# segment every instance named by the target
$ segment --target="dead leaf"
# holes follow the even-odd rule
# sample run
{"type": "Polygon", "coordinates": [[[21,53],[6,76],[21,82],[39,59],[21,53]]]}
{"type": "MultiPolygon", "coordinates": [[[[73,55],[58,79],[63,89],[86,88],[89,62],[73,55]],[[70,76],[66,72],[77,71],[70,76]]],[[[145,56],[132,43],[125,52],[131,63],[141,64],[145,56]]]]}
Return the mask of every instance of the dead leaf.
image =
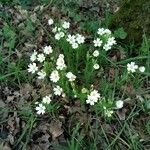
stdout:
{"type": "MultiPolygon", "coordinates": [[[[51,89],[52,89],[51,85],[47,84],[48,85],[42,84],[41,83],[42,86],[40,90],[39,91],[40,95],[42,96],[49,95],[51,93],[51,89]]],[[[38,81],[37,80],[37,82],[38,82],[38,81]]]]}
{"type": "Polygon", "coordinates": [[[7,144],[3,144],[5,145],[1,144],[0,146],[0,150],[11,150],[10,146],[7,144]]]}
{"type": "Polygon", "coordinates": [[[49,130],[52,135],[52,139],[54,140],[58,137],[64,132],[62,128],[62,123],[60,121],[56,120],[57,121],[53,120],[50,124],[50,129],[49,130]]]}
{"type": "Polygon", "coordinates": [[[6,100],[8,103],[13,101],[15,97],[14,95],[10,96],[7,96],[7,100],[6,100]]]}
{"type": "Polygon", "coordinates": [[[7,137],[11,145],[13,145],[15,141],[14,138],[15,137],[11,134],[9,134],[8,137],[7,137]]]}
{"type": "Polygon", "coordinates": [[[42,150],[39,145],[35,144],[32,144],[31,149],[32,150],[42,150]]]}
{"type": "Polygon", "coordinates": [[[23,84],[21,88],[20,86],[20,94],[22,95],[23,99],[29,99],[30,96],[33,90],[33,87],[29,84],[24,84],[24,86],[23,84]]]}
{"type": "Polygon", "coordinates": [[[132,84],[131,83],[127,83],[127,84],[121,87],[121,88],[124,92],[128,94],[133,95],[135,94],[135,90],[132,84]]]}
{"type": "Polygon", "coordinates": [[[126,119],[126,115],[127,109],[124,108],[120,110],[116,110],[118,111],[116,112],[120,120],[125,120],[126,119]]]}
{"type": "Polygon", "coordinates": [[[115,76],[115,69],[113,67],[109,69],[109,77],[110,81],[114,80],[115,76]]]}
{"type": "Polygon", "coordinates": [[[0,99],[0,108],[4,108],[6,104],[0,99]]]}

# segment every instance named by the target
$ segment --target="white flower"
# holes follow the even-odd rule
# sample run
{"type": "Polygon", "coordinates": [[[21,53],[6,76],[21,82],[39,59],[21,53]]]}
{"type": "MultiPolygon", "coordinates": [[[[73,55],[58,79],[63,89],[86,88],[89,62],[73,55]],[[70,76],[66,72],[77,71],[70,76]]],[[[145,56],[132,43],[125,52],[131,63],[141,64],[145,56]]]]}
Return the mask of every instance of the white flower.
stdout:
{"type": "Polygon", "coordinates": [[[138,65],[135,65],[135,62],[132,62],[127,64],[127,68],[128,72],[132,72],[132,73],[136,72],[137,68],[138,70],[138,65]]]}
{"type": "Polygon", "coordinates": [[[45,96],[44,98],[43,96],[42,102],[45,104],[49,104],[51,101],[50,96],[45,96]]]}
{"type": "Polygon", "coordinates": [[[62,94],[63,90],[60,86],[56,86],[53,90],[54,91],[54,95],[56,95],[60,96],[62,94]]]}
{"type": "Polygon", "coordinates": [[[66,40],[71,44],[75,43],[76,41],[75,36],[73,35],[69,35],[71,34],[68,35],[66,40]]]}
{"type": "Polygon", "coordinates": [[[103,49],[106,51],[110,50],[113,45],[116,44],[116,41],[114,37],[110,37],[109,39],[108,37],[108,40],[106,44],[104,44],[103,49]]]}
{"type": "Polygon", "coordinates": [[[36,60],[37,56],[36,58],[37,55],[37,52],[35,50],[30,57],[30,59],[32,62],[36,60]]]}
{"type": "Polygon", "coordinates": [[[103,48],[106,52],[107,51],[111,49],[111,46],[108,44],[104,44],[103,48]]]}
{"type": "Polygon", "coordinates": [[[59,33],[56,33],[55,35],[55,39],[58,40],[60,40],[61,37],[59,33]]]}
{"type": "Polygon", "coordinates": [[[139,67],[139,71],[143,73],[144,71],[145,73],[145,68],[146,67],[143,66],[139,67]]]}
{"type": "Polygon", "coordinates": [[[64,37],[65,34],[63,32],[59,32],[55,34],[55,38],[56,40],[60,40],[60,38],[64,37]]]}
{"type": "Polygon", "coordinates": [[[59,32],[61,38],[64,37],[65,33],[64,35],[64,32],[59,32]]]}
{"type": "Polygon", "coordinates": [[[62,96],[63,98],[67,96],[66,95],[65,93],[62,93],[62,96]]]}
{"type": "Polygon", "coordinates": [[[93,41],[95,47],[100,47],[102,45],[102,41],[98,38],[97,39],[93,41]]]}
{"type": "Polygon", "coordinates": [[[112,111],[114,110],[105,110],[105,115],[107,115],[107,117],[111,117],[114,112],[112,111]]]}
{"type": "Polygon", "coordinates": [[[108,37],[108,40],[106,44],[104,44],[103,49],[106,51],[110,50],[113,45],[116,44],[116,41],[114,37],[110,37],[109,39],[108,37]]]}
{"type": "Polygon", "coordinates": [[[69,80],[69,81],[73,82],[71,81],[75,81],[76,77],[72,72],[68,72],[66,75],[66,76],[69,80]]]}
{"type": "Polygon", "coordinates": [[[98,57],[99,55],[99,51],[97,50],[96,49],[93,53],[94,58],[95,57],[98,57]]]}
{"type": "Polygon", "coordinates": [[[64,58],[64,55],[63,54],[59,54],[59,58],[64,58]]]}
{"type": "Polygon", "coordinates": [[[44,54],[38,54],[37,59],[38,61],[42,63],[45,59],[45,58],[44,54]]]}
{"type": "Polygon", "coordinates": [[[31,65],[31,62],[28,66],[28,72],[31,72],[32,74],[36,72],[38,70],[38,66],[37,68],[36,63],[32,63],[31,65]]]}
{"type": "Polygon", "coordinates": [[[54,23],[53,19],[50,18],[48,21],[48,24],[51,25],[54,23]]]}
{"type": "Polygon", "coordinates": [[[45,73],[43,70],[37,73],[38,75],[38,79],[44,79],[46,75],[46,71],[45,73]]]}
{"type": "Polygon", "coordinates": [[[105,29],[104,32],[104,34],[111,34],[111,31],[109,29],[105,29]]]}
{"type": "Polygon", "coordinates": [[[99,69],[99,64],[94,64],[93,68],[96,70],[99,69]]]}
{"type": "Polygon", "coordinates": [[[53,34],[54,33],[57,31],[57,27],[54,27],[52,30],[53,34]]]}
{"type": "Polygon", "coordinates": [[[73,49],[77,49],[79,45],[77,43],[73,43],[72,46],[73,49]]]}
{"type": "Polygon", "coordinates": [[[80,44],[84,43],[85,39],[85,37],[79,34],[76,34],[76,40],[78,44],[80,44]]]}
{"type": "Polygon", "coordinates": [[[82,88],[81,92],[84,94],[88,92],[89,91],[85,88],[82,88]]]}
{"type": "Polygon", "coordinates": [[[58,81],[59,81],[60,77],[59,74],[57,70],[54,70],[51,74],[50,76],[50,80],[55,83],[58,81]]]}
{"type": "Polygon", "coordinates": [[[86,102],[87,104],[94,105],[95,101],[96,103],[100,97],[100,95],[97,90],[93,90],[88,96],[86,102]]]}
{"type": "Polygon", "coordinates": [[[118,100],[117,102],[116,100],[116,105],[117,109],[121,109],[123,106],[124,102],[122,100],[118,100]]]}
{"type": "Polygon", "coordinates": [[[97,33],[100,35],[109,34],[111,34],[111,31],[109,29],[99,28],[97,33]]]}
{"type": "Polygon", "coordinates": [[[94,90],[90,93],[89,98],[91,98],[96,101],[100,98],[100,95],[97,90],[94,90]]]}
{"type": "Polygon", "coordinates": [[[95,102],[91,99],[87,99],[86,102],[87,104],[94,105],[95,102]]]}
{"type": "Polygon", "coordinates": [[[55,67],[59,70],[64,70],[62,69],[66,68],[65,62],[64,59],[64,55],[62,54],[60,54],[58,58],[56,63],[57,67],[55,67]]]}
{"type": "Polygon", "coordinates": [[[107,40],[108,45],[112,46],[112,45],[116,44],[116,41],[114,37],[112,37],[108,38],[108,42],[107,40]]]}
{"type": "Polygon", "coordinates": [[[52,47],[50,46],[45,46],[44,49],[44,53],[48,55],[49,54],[53,52],[52,47]]]}
{"type": "Polygon", "coordinates": [[[97,33],[100,35],[103,35],[104,33],[104,28],[99,28],[97,33]]]}
{"type": "Polygon", "coordinates": [[[46,108],[43,104],[39,104],[35,109],[36,109],[38,115],[39,114],[40,116],[40,114],[44,114],[46,109],[46,108]]]}
{"type": "Polygon", "coordinates": [[[65,21],[64,22],[62,26],[64,29],[68,29],[70,27],[70,23],[65,21]]]}
{"type": "Polygon", "coordinates": [[[61,30],[61,28],[57,28],[58,32],[62,31],[61,30]]]}

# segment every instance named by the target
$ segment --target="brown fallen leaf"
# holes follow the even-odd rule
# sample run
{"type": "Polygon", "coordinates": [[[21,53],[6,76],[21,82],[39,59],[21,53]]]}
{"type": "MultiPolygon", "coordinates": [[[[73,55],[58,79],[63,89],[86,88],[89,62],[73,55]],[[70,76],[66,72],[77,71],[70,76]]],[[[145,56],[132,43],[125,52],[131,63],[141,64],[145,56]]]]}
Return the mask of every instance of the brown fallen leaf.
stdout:
{"type": "Polygon", "coordinates": [[[11,145],[13,145],[15,141],[14,136],[11,134],[9,134],[8,137],[7,137],[11,145]]]}
{"type": "Polygon", "coordinates": [[[32,144],[31,149],[29,150],[42,150],[39,145],[35,144],[32,144]]]}
{"type": "Polygon", "coordinates": [[[7,144],[1,144],[0,146],[0,150],[11,150],[10,146],[6,143],[7,144]]]}
{"type": "Polygon", "coordinates": [[[30,96],[31,92],[32,94],[33,88],[30,84],[23,84],[21,88],[20,86],[20,92],[23,98],[23,99],[28,100],[30,96]]]}
{"type": "Polygon", "coordinates": [[[114,80],[115,76],[115,67],[114,69],[113,67],[109,69],[109,79],[110,81],[114,80]]]}
{"type": "Polygon", "coordinates": [[[127,109],[123,108],[124,109],[119,110],[116,112],[120,120],[125,120],[126,119],[126,115],[127,109]]]}
{"type": "Polygon", "coordinates": [[[58,120],[52,120],[50,124],[50,129],[49,130],[52,135],[52,139],[54,140],[58,137],[64,132],[62,128],[62,123],[58,120]]]}
{"type": "Polygon", "coordinates": [[[50,135],[47,133],[45,134],[39,138],[38,138],[37,142],[40,143],[38,145],[40,146],[38,147],[42,149],[40,150],[48,150],[50,145],[50,140],[49,142],[50,135]]]}
{"type": "Polygon", "coordinates": [[[7,101],[6,99],[7,103],[8,103],[13,101],[15,97],[14,95],[10,96],[7,96],[7,101]]]}
{"type": "Polygon", "coordinates": [[[134,95],[135,94],[135,90],[132,84],[130,83],[128,83],[120,88],[126,93],[130,95],[134,95]]]}

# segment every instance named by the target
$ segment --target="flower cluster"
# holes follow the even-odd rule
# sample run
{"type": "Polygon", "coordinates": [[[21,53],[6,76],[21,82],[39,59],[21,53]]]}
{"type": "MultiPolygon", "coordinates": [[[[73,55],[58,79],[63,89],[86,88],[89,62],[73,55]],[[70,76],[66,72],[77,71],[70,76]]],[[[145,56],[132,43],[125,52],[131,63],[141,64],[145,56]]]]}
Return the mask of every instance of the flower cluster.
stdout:
{"type": "Polygon", "coordinates": [[[132,63],[128,63],[127,66],[127,70],[130,74],[130,72],[133,73],[137,71],[138,69],[141,73],[145,72],[145,67],[144,66],[140,66],[139,68],[139,66],[134,63],[136,62],[130,62],[132,63]]]}
{"type": "Polygon", "coordinates": [[[54,34],[55,32],[55,39],[58,40],[59,40],[65,36],[65,29],[69,29],[70,25],[70,23],[65,21],[64,21],[62,25],[62,27],[54,27],[52,31],[54,34]]]}
{"type": "Polygon", "coordinates": [[[110,37],[110,39],[109,37],[107,43],[104,44],[103,49],[106,51],[110,50],[113,45],[116,44],[115,38],[114,37],[110,37]]]}
{"type": "MultiPolygon", "coordinates": [[[[96,47],[103,50],[107,51],[111,49],[113,45],[117,44],[116,43],[116,40],[115,39],[112,35],[112,33],[109,29],[99,28],[97,32],[98,36],[95,40],[94,38],[93,44],[94,42],[94,47],[96,47]]],[[[99,55],[99,50],[95,50],[92,55],[93,55],[94,58],[92,62],[94,62],[93,67],[95,70],[98,70],[100,67],[98,63],[97,62],[97,58],[99,55]]]]}
{"type": "Polygon", "coordinates": [[[106,34],[110,35],[111,33],[111,31],[109,29],[99,28],[97,32],[98,35],[102,36],[103,35],[108,35],[106,34]]]}
{"type": "Polygon", "coordinates": [[[51,95],[50,95],[43,97],[43,98],[41,103],[36,102],[36,104],[37,104],[39,105],[35,107],[37,108],[35,108],[37,112],[37,114],[40,114],[38,115],[43,114],[44,114],[46,110],[46,105],[44,104],[51,104],[49,103],[53,100],[51,100],[51,95]]]}
{"type": "Polygon", "coordinates": [[[57,60],[56,65],[58,67],[55,67],[59,70],[62,70],[66,68],[66,65],[64,59],[64,55],[62,54],[60,54],[57,60]]]}
{"type": "Polygon", "coordinates": [[[60,31],[59,32],[55,34],[55,39],[58,40],[59,40],[65,36],[64,32],[60,31]]]}
{"type": "MultiPolygon", "coordinates": [[[[28,72],[32,73],[33,74],[37,72],[38,71],[38,67],[36,63],[36,62],[43,63],[45,61],[46,57],[46,55],[48,55],[52,53],[53,51],[52,47],[49,45],[50,46],[45,46],[43,49],[43,53],[39,53],[38,55],[38,52],[34,50],[34,51],[30,57],[30,61],[32,62],[28,65],[28,72]]],[[[37,73],[39,75],[39,79],[44,79],[44,78],[46,75],[46,73],[42,70],[37,73]]]]}
{"type": "MultiPolygon", "coordinates": [[[[51,103],[52,99],[50,98],[52,98],[52,94],[48,95],[42,98],[42,100],[39,104],[39,102],[34,103],[38,105],[36,107],[35,110],[36,110],[38,115],[43,114],[47,111],[46,110],[47,106],[51,103]]],[[[61,94],[63,98],[65,95],[63,92],[63,89],[59,86],[58,85],[53,88],[54,94],[54,95],[59,96],[61,96],[61,94]]]]}
{"type": "Polygon", "coordinates": [[[84,43],[85,41],[85,37],[79,34],[74,35],[70,35],[70,33],[67,37],[67,39],[66,39],[69,43],[70,45],[71,43],[72,48],[75,49],[79,47],[79,45],[84,43]]]}
{"type": "Polygon", "coordinates": [[[72,72],[68,72],[66,75],[66,76],[70,82],[75,81],[76,77],[72,72]]]}
{"type": "Polygon", "coordinates": [[[100,36],[93,41],[95,47],[101,47],[102,46],[105,51],[107,51],[111,49],[113,45],[117,44],[116,43],[116,40],[115,39],[112,35],[111,31],[109,29],[99,28],[97,32],[97,34],[100,36]]]}
{"type": "MultiPolygon", "coordinates": [[[[77,76],[78,72],[82,74],[81,70],[78,70],[78,66],[73,68],[72,65],[77,65],[78,58],[83,54],[77,55],[76,51],[67,51],[69,56],[71,55],[71,57],[68,57],[64,48],[58,47],[55,48],[50,45],[48,45],[38,51],[34,51],[30,57],[30,63],[28,66],[28,72],[32,74],[36,74],[39,80],[44,80],[45,78],[50,81],[51,87],[52,87],[51,94],[43,97],[41,102],[36,102],[37,105],[35,109],[37,112],[37,114],[44,114],[46,111],[49,105],[52,105],[56,97],[64,97],[71,96],[75,98],[83,99],[85,103],[92,106],[100,103],[104,101],[99,92],[99,91],[94,89],[94,85],[89,91],[84,84],[82,90],[79,90],[81,86],[78,84],[83,82],[78,82],[80,77],[77,76]],[[70,65],[73,61],[67,62],[75,56],[75,64],[70,65]],[[73,93],[72,95],[67,94],[69,93],[73,93]]],[[[94,46],[97,50],[92,51],[92,55],[88,50],[85,56],[89,56],[89,60],[85,59],[86,65],[89,65],[91,69],[93,74],[94,69],[97,70],[100,68],[101,64],[99,64],[100,50],[104,50],[107,51],[111,49],[116,43],[116,41],[112,34],[112,33],[109,29],[99,28],[97,32],[98,36],[93,40],[94,46]]],[[[61,38],[70,44],[72,49],[78,49],[80,53],[80,45],[85,43],[85,37],[80,34],[71,34],[67,31],[70,27],[70,23],[66,21],[62,22],[61,26],[57,26],[53,27],[54,22],[52,18],[48,20],[48,25],[52,27],[52,32],[53,32],[55,40],[60,40],[61,38]]],[[[103,105],[104,113],[109,117],[111,117],[113,113],[113,108],[118,109],[123,108],[124,104],[123,100],[119,100],[114,102],[112,107],[107,107],[107,105],[103,105]]],[[[134,73],[138,70],[142,72],[146,71],[144,66],[137,67],[139,66],[134,63],[136,62],[132,62],[127,64],[127,68],[128,72],[134,73]]],[[[83,70],[87,70],[84,67],[83,70]]],[[[55,42],[52,44],[55,45],[55,42]]],[[[94,48],[90,48],[90,50],[94,48]]],[[[69,44],[64,43],[67,45],[69,44]]]]}
{"type": "MultiPolygon", "coordinates": [[[[59,40],[65,36],[65,30],[70,28],[70,23],[65,21],[64,21],[61,27],[57,27],[57,26],[52,29],[52,32],[55,33],[55,39],[58,40],[59,40]]],[[[51,20],[53,19],[50,19],[50,22],[53,22],[51,20]]],[[[49,24],[49,21],[48,22],[49,24]]]]}

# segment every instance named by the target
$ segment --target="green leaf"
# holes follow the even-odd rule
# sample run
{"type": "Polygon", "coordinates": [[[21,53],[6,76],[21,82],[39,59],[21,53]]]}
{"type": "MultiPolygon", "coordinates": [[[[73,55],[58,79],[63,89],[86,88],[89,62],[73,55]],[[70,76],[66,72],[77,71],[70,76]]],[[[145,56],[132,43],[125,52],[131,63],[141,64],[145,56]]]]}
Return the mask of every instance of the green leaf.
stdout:
{"type": "Polygon", "coordinates": [[[139,50],[145,54],[147,54],[149,50],[150,46],[150,38],[149,40],[145,34],[143,36],[143,40],[140,48],[141,49],[139,50]]]}
{"type": "Polygon", "coordinates": [[[5,24],[3,28],[3,35],[5,38],[5,39],[7,42],[9,48],[14,48],[16,41],[16,34],[13,28],[7,24],[5,24]]]}
{"type": "Polygon", "coordinates": [[[114,35],[116,38],[125,39],[127,36],[127,34],[122,27],[120,29],[119,27],[116,31],[115,29],[114,35]]]}
{"type": "Polygon", "coordinates": [[[145,103],[146,109],[150,109],[150,100],[147,100],[145,103]]]}
{"type": "Polygon", "coordinates": [[[35,29],[31,20],[29,18],[26,22],[26,30],[29,32],[33,32],[35,29]]]}

